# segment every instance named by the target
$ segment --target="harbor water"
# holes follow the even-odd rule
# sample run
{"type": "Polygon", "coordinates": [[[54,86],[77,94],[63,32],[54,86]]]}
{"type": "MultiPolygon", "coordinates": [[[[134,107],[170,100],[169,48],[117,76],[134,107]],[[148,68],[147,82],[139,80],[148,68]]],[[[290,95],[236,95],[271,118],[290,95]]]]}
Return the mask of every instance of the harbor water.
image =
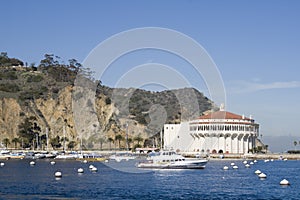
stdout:
{"type": "Polygon", "coordinates": [[[276,160],[268,162],[261,160],[247,168],[245,166],[242,160],[229,160],[209,161],[205,169],[197,170],[142,170],[135,167],[137,160],[121,161],[122,162],[110,161],[108,163],[100,162],[91,162],[85,163],[78,161],[70,161],[56,160],[54,166],[49,163],[53,160],[36,160],[36,164],[32,166],[28,163],[32,160],[23,159],[25,160],[14,160],[2,161],[5,165],[0,168],[0,199],[157,199],[271,199],[300,199],[300,161],[292,160],[283,161],[281,160],[276,160]],[[257,169],[266,174],[267,178],[261,179],[254,173],[257,169]],[[283,186],[279,184],[282,179],[287,179],[291,185],[283,186]],[[88,169],[90,164],[94,165],[99,171],[93,172],[88,169]],[[57,179],[54,175],[58,171],[62,172],[62,177],[57,179]],[[234,169],[229,165],[234,162],[238,169],[234,169]],[[77,169],[82,168],[85,172],[78,174],[77,169]],[[228,166],[229,170],[223,170],[223,166],[228,166]]]}

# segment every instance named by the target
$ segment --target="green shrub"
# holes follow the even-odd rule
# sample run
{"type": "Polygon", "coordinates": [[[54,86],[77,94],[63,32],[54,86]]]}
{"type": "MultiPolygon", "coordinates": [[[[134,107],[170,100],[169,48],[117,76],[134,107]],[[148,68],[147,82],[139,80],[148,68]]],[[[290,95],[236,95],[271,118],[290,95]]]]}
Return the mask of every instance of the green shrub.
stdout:
{"type": "Polygon", "coordinates": [[[105,100],[106,104],[109,105],[111,104],[111,100],[108,96],[105,100]]]}
{"type": "Polygon", "coordinates": [[[27,81],[28,83],[33,82],[39,82],[43,80],[43,77],[40,75],[30,75],[27,77],[27,81]]]}
{"type": "Polygon", "coordinates": [[[16,92],[20,91],[20,89],[17,84],[13,83],[9,83],[3,84],[4,83],[0,84],[0,91],[9,92],[16,92]]]}

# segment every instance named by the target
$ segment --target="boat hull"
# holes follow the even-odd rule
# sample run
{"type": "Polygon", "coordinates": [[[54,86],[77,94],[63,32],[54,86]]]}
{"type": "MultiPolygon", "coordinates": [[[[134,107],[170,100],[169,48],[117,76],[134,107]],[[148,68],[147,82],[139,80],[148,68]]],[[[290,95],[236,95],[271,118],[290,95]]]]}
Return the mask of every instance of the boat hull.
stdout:
{"type": "Polygon", "coordinates": [[[207,164],[207,160],[200,160],[196,161],[187,161],[169,162],[162,162],[154,163],[150,162],[140,163],[136,166],[139,168],[156,169],[204,169],[206,164],[207,164]]]}

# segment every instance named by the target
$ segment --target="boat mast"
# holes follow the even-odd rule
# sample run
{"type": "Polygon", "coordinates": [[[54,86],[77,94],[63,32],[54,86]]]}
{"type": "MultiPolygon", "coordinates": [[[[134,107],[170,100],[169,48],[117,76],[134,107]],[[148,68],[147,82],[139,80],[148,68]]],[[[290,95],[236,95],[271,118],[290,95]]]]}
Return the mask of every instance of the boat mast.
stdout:
{"type": "Polygon", "coordinates": [[[160,148],[163,149],[163,138],[162,129],[161,127],[160,134],[160,148]]]}
{"type": "Polygon", "coordinates": [[[128,137],[128,121],[126,124],[126,150],[129,151],[128,137]]]}
{"type": "Polygon", "coordinates": [[[49,149],[48,150],[49,145],[48,134],[48,127],[46,127],[46,147],[47,153],[49,149]]]}
{"type": "Polygon", "coordinates": [[[82,136],[81,138],[80,151],[82,155],[82,136]]]}
{"type": "Polygon", "coordinates": [[[39,141],[38,137],[39,137],[37,133],[36,136],[36,142],[37,148],[35,149],[39,150],[39,141]]]}
{"type": "Polygon", "coordinates": [[[63,129],[63,136],[64,134],[63,138],[64,136],[63,141],[63,151],[65,151],[65,144],[66,132],[66,128],[64,124],[63,129]]]}

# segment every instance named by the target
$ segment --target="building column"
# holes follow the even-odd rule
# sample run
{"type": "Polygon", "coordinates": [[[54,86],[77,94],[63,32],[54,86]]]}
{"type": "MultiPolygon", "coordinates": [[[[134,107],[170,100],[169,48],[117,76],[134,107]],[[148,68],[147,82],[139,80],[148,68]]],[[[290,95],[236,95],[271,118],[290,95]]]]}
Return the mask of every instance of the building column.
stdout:
{"type": "Polygon", "coordinates": [[[247,148],[248,152],[251,147],[251,136],[250,134],[247,140],[248,146],[247,144],[248,148],[248,150],[247,148]]]}
{"type": "Polygon", "coordinates": [[[224,148],[223,146],[224,152],[222,153],[226,153],[226,135],[224,135],[224,148]]]}
{"type": "Polygon", "coordinates": [[[233,139],[234,138],[230,137],[230,153],[233,153],[232,144],[233,139]]]}
{"type": "Polygon", "coordinates": [[[218,140],[217,150],[216,150],[218,154],[220,148],[219,147],[219,140],[220,138],[217,134],[217,142],[218,140]]]}
{"type": "Polygon", "coordinates": [[[231,140],[231,153],[235,153],[234,150],[235,148],[236,152],[238,148],[237,147],[233,148],[234,146],[237,142],[234,141],[237,140],[238,140],[238,136],[235,132],[233,135],[232,133],[231,140]]]}
{"type": "Polygon", "coordinates": [[[246,136],[242,137],[242,152],[244,155],[245,151],[244,138],[246,136]]]}
{"type": "Polygon", "coordinates": [[[239,153],[239,137],[237,137],[237,153],[239,153]]]}

